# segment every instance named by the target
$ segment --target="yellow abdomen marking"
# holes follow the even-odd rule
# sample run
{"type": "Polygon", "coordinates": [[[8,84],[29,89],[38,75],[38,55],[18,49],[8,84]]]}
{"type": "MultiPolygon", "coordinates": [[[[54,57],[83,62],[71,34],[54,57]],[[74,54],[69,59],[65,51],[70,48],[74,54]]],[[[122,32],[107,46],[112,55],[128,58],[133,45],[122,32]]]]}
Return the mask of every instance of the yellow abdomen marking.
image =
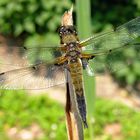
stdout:
{"type": "Polygon", "coordinates": [[[83,81],[82,70],[82,66],[81,61],[79,58],[78,61],[74,63],[70,63],[69,65],[70,71],[71,76],[73,85],[75,90],[75,93],[79,95],[83,95],[84,94],[83,91],[83,81]]]}

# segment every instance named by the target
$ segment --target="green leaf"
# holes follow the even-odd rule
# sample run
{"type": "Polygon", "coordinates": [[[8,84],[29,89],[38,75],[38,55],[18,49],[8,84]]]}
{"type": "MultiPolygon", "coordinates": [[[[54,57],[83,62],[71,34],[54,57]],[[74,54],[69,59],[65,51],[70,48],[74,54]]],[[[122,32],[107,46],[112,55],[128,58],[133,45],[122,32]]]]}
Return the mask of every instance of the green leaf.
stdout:
{"type": "Polygon", "coordinates": [[[5,14],[5,9],[1,7],[0,10],[0,18],[2,18],[5,14]]]}
{"type": "Polygon", "coordinates": [[[128,75],[129,73],[129,67],[125,67],[127,68],[124,68],[116,72],[116,75],[119,77],[124,77],[128,75]]]}
{"type": "Polygon", "coordinates": [[[12,0],[0,0],[0,6],[1,6],[10,2],[12,0]]]}
{"type": "Polygon", "coordinates": [[[27,9],[29,13],[36,13],[34,12],[38,9],[39,5],[35,3],[30,3],[32,4],[28,5],[27,9]]]}
{"type": "Polygon", "coordinates": [[[50,14],[45,11],[44,11],[40,13],[40,15],[35,18],[35,20],[37,23],[37,24],[42,26],[42,24],[43,26],[46,20],[47,22],[48,18],[49,20],[50,14]]]}
{"type": "Polygon", "coordinates": [[[17,24],[14,32],[15,36],[17,36],[21,34],[23,30],[23,26],[21,24],[17,24]]]}
{"type": "Polygon", "coordinates": [[[127,83],[130,85],[134,84],[135,80],[136,82],[136,77],[134,73],[132,73],[132,72],[128,74],[126,78],[127,83]]]}
{"type": "Polygon", "coordinates": [[[24,24],[24,28],[27,32],[32,33],[36,32],[35,31],[35,26],[33,22],[29,20],[27,21],[25,20],[24,24]]]}
{"type": "Polygon", "coordinates": [[[136,61],[133,65],[134,72],[138,75],[140,75],[140,61],[136,61]]]}

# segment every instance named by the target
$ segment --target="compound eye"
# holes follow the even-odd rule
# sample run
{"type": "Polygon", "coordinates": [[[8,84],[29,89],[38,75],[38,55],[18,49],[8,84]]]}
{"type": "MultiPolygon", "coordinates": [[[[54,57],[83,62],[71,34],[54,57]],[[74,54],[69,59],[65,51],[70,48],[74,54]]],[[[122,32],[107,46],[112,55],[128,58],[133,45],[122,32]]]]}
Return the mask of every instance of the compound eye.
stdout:
{"type": "Polygon", "coordinates": [[[76,28],[74,31],[75,34],[77,34],[76,28]]]}
{"type": "Polygon", "coordinates": [[[72,33],[75,33],[73,34],[77,35],[77,32],[75,27],[73,26],[71,27],[72,33]]]}
{"type": "Polygon", "coordinates": [[[60,30],[58,31],[60,35],[62,35],[65,29],[64,30],[64,26],[62,26],[58,29],[60,30]]]}

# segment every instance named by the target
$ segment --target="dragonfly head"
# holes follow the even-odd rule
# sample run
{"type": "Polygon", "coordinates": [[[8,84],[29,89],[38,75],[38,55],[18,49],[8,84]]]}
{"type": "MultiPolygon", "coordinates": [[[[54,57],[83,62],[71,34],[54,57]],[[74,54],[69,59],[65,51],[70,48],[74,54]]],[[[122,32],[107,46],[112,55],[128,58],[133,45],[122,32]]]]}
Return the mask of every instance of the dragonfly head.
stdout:
{"type": "Polygon", "coordinates": [[[72,26],[61,26],[59,30],[59,35],[61,40],[61,44],[64,44],[65,42],[65,44],[70,42],[74,42],[78,40],[77,36],[77,32],[74,26],[70,25],[72,26]]]}
{"type": "Polygon", "coordinates": [[[77,35],[77,32],[74,26],[70,25],[72,26],[68,25],[70,26],[61,26],[59,29],[59,33],[60,37],[64,37],[63,36],[74,34],[72,35],[77,35]]]}

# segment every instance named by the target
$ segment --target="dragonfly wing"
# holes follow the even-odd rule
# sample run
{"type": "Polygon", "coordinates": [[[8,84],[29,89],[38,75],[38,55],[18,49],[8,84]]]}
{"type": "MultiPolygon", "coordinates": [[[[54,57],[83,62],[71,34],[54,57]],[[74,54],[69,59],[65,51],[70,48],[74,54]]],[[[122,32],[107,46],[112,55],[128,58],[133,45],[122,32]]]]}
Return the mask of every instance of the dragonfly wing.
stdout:
{"type": "Polygon", "coordinates": [[[17,46],[13,46],[5,47],[5,46],[1,44],[0,47],[1,50],[6,52],[3,53],[3,54],[5,53],[5,57],[4,55],[0,56],[0,63],[6,64],[10,64],[15,65],[21,67],[25,66],[29,64],[34,64],[39,62],[43,62],[47,60],[51,60],[56,58],[62,55],[62,53],[61,55],[62,49],[64,47],[50,46],[42,46],[36,47],[38,46],[32,47],[27,47],[17,46]]]}
{"type": "Polygon", "coordinates": [[[136,43],[134,44],[126,45],[122,47],[113,49],[108,51],[103,51],[105,50],[98,52],[98,51],[91,54],[89,54],[93,56],[93,58],[94,59],[90,60],[95,76],[96,75],[100,73],[105,73],[103,72],[108,71],[112,73],[116,71],[118,71],[122,70],[126,68],[127,69],[129,65],[133,64],[138,64],[140,68],[140,43],[136,43]]]}
{"type": "Polygon", "coordinates": [[[139,37],[140,35],[140,17],[138,17],[126,23],[121,26],[117,27],[114,31],[110,31],[105,33],[99,34],[95,36],[93,36],[87,39],[80,42],[80,45],[83,46],[89,45],[93,45],[93,51],[96,51],[102,49],[107,50],[119,47],[127,44],[131,42],[135,39],[139,37]]]}
{"type": "Polygon", "coordinates": [[[65,76],[63,70],[64,69],[63,66],[59,66],[47,63],[41,63],[27,67],[16,69],[5,72],[0,73],[0,89],[36,89],[36,90],[41,89],[45,89],[50,87],[53,86],[61,84],[65,82],[65,76]]]}
{"type": "Polygon", "coordinates": [[[25,47],[13,46],[5,47],[2,43],[0,46],[0,50],[4,52],[5,55],[1,55],[0,58],[0,72],[1,70],[0,77],[0,89],[44,89],[53,86],[58,85],[65,82],[65,79],[63,71],[63,66],[54,65],[59,63],[59,60],[56,58],[60,58],[62,52],[63,52],[62,48],[64,48],[63,46],[59,47],[55,46],[42,46],[36,47],[38,46],[30,47],[25,47]],[[1,72],[3,71],[8,71],[6,72],[1,72]]]}
{"type": "Polygon", "coordinates": [[[34,47],[30,48],[24,47],[24,57],[22,57],[26,59],[27,57],[29,61],[30,60],[31,63],[42,61],[55,59],[57,57],[61,56],[62,50],[61,51],[62,47],[53,46],[49,47],[45,47],[41,46],[43,47],[34,47]]]}

